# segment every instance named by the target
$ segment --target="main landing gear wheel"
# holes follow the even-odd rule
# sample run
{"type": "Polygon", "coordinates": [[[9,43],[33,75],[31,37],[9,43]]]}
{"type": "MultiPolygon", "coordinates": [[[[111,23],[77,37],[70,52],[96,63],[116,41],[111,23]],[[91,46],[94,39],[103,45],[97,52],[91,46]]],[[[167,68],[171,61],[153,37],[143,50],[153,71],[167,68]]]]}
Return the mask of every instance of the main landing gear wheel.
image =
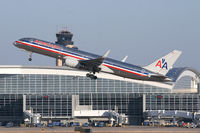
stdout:
{"type": "Polygon", "coordinates": [[[93,75],[94,74],[87,73],[86,76],[92,79],[97,79],[97,76],[93,75]]]}

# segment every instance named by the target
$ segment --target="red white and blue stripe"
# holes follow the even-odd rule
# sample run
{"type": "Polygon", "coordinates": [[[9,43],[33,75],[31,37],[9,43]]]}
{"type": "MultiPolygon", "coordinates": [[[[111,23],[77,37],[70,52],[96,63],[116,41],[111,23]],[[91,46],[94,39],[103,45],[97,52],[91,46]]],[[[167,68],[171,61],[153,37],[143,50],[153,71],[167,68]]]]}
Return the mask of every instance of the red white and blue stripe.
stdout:
{"type": "MultiPolygon", "coordinates": [[[[75,58],[81,60],[89,60],[94,58],[87,57],[78,53],[73,52],[68,50],[66,52],[66,50],[61,48],[61,49],[45,46],[34,42],[22,41],[16,41],[16,43],[24,45],[29,46],[43,50],[52,52],[58,54],[62,55],[63,56],[67,56],[75,58]]],[[[103,65],[110,68],[126,72],[140,76],[145,77],[149,75],[150,74],[146,72],[142,72],[141,70],[134,70],[130,68],[122,66],[120,66],[116,64],[105,61],[102,65],[103,65]]],[[[54,45],[56,45],[55,43],[54,45]]]]}

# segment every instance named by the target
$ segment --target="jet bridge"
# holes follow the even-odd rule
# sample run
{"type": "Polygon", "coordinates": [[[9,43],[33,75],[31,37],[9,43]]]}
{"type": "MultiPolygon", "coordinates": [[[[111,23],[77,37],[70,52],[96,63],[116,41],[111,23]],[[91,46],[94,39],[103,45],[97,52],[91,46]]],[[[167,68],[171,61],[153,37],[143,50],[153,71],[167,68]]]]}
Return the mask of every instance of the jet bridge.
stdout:
{"type": "Polygon", "coordinates": [[[175,111],[158,110],[147,110],[146,113],[147,117],[152,117],[167,118],[174,118],[172,117],[180,118],[193,119],[194,117],[194,113],[186,111],[175,110],[175,111]]]}

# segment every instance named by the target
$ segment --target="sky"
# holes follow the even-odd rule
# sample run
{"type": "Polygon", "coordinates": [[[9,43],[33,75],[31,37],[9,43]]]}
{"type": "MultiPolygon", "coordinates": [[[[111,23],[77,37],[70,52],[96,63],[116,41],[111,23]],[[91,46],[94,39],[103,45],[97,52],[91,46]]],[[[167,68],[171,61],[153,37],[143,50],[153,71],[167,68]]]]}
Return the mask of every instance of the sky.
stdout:
{"type": "Polygon", "coordinates": [[[24,37],[32,37],[53,42],[55,42],[56,38],[55,34],[57,32],[65,27],[74,34],[73,39],[75,46],[82,50],[102,55],[109,49],[111,50],[109,57],[119,60],[123,59],[127,54],[128,56],[127,62],[133,64],[143,66],[149,65],[157,59],[174,50],[175,49],[182,51],[182,55],[176,62],[175,67],[192,67],[200,72],[200,7],[199,9],[200,1],[198,0],[0,0],[0,39],[1,43],[0,56],[0,65],[22,65],[33,66],[34,65],[55,66],[55,59],[45,56],[37,54],[33,54],[33,58],[32,62],[28,62],[29,53],[23,51],[17,48],[13,44],[13,42],[24,37]]]}

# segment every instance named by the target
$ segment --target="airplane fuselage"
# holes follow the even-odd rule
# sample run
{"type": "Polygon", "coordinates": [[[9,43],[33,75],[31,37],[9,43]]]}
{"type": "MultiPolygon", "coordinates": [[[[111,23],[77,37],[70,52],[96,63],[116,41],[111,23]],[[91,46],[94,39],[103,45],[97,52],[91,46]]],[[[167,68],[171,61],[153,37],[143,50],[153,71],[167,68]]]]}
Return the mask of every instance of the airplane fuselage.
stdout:
{"type": "MultiPolygon", "coordinates": [[[[97,58],[101,57],[101,56],[83,51],[76,49],[64,47],[64,46],[46,41],[41,40],[33,38],[23,38],[16,41],[15,40],[14,45],[19,48],[32,52],[48,56],[59,59],[69,59],[65,57],[69,57],[70,59],[83,60],[88,60],[97,58]]],[[[126,78],[136,79],[141,80],[162,81],[165,81],[165,77],[161,75],[154,73],[143,68],[142,67],[123,62],[109,58],[105,58],[103,62],[100,67],[102,72],[110,73],[116,75],[126,78]]]]}

